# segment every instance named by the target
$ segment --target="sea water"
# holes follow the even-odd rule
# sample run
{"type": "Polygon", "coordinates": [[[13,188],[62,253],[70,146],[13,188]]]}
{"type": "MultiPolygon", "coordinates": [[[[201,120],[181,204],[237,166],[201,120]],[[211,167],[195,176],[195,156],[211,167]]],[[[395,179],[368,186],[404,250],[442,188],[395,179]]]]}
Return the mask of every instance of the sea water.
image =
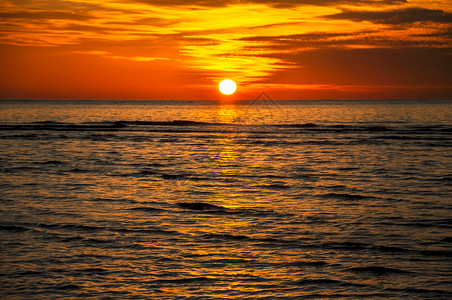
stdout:
{"type": "Polygon", "coordinates": [[[69,299],[84,298],[121,299],[309,298],[390,299],[452,299],[452,100],[423,100],[361,101],[260,101],[228,104],[194,101],[66,101],[1,100],[0,107],[0,293],[2,299],[69,299]]]}

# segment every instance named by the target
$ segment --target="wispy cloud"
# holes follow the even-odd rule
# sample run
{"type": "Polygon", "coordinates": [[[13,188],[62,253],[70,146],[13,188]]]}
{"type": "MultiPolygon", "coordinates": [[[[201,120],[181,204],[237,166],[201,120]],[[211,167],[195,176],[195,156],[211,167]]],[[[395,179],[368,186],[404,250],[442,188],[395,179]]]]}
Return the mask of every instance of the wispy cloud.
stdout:
{"type": "Polygon", "coordinates": [[[100,51],[92,50],[90,51],[73,51],[73,53],[89,54],[93,55],[97,55],[106,58],[137,61],[142,62],[147,62],[157,60],[166,60],[170,58],[164,57],[159,57],[139,56],[125,56],[115,55],[107,51],[100,51]]]}

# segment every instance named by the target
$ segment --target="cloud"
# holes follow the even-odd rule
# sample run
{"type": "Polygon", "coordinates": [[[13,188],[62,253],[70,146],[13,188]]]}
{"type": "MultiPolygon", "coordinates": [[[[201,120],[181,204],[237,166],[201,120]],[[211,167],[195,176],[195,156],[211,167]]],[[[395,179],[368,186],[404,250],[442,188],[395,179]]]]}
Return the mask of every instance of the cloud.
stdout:
{"type": "Polygon", "coordinates": [[[115,55],[110,52],[106,51],[98,50],[93,50],[89,51],[73,51],[73,53],[89,54],[93,55],[97,55],[101,56],[105,58],[117,59],[126,60],[136,61],[147,62],[157,60],[167,60],[170,58],[162,57],[141,56],[127,56],[115,55]]]}
{"type": "Polygon", "coordinates": [[[351,49],[332,48],[318,49],[297,53],[288,53],[276,55],[281,59],[291,62],[293,66],[297,67],[275,72],[264,81],[269,83],[282,82],[293,84],[320,84],[343,85],[414,85],[449,86],[452,81],[452,75],[450,71],[452,64],[451,48],[428,48],[414,47],[401,49],[393,48],[351,49]]]}
{"type": "Polygon", "coordinates": [[[407,3],[407,0],[298,0],[286,1],[264,0],[250,0],[244,2],[254,3],[267,4],[278,7],[290,7],[302,5],[306,5],[327,6],[344,4],[357,5],[391,5],[398,4],[407,3]]]}
{"type": "Polygon", "coordinates": [[[91,18],[88,14],[82,13],[77,13],[65,11],[19,11],[15,12],[0,12],[0,18],[7,19],[22,19],[39,20],[46,19],[77,20],[87,20],[91,18]]]}
{"type": "Polygon", "coordinates": [[[152,5],[171,6],[195,6],[218,7],[241,4],[264,4],[279,8],[286,8],[304,5],[327,6],[342,4],[357,5],[391,5],[407,3],[407,0],[289,0],[285,1],[271,0],[218,0],[214,1],[206,0],[189,1],[183,0],[142,0],[138,2],[152,5]]]}
{"type": "Polygon", "coordinates": [[[153,17],[146,17],[144,18],[138,18],[137,20],[121,21],[115,21],[105,22],[105,25],[124,25],[129,26],[133,25],[136,26],[143,25],[158,26],[163,27],[172,25],[180,23],[180,21],[178,20],[171,20],[163,18],[153,17]]]}
{"type": "Polygon", "coordinates": [[[450,38],[452,31],[447,30],[436,30],[425,34],[419,33],[415,30],[413,34],[403,32],[403,35],[377,30],[370,30],[358,31],[351,33],[337,33],[315,32],[303,34],[299,34],[275,36],[262,36],[246,37],[241,39],[250,43],[247,49],[252,50],[264,50],[265,55],[272,55],[272,53],[277,53],[298,52],[308,50],[326,48],[383,48],[424,47],[427,45],[430,47],[443,47],[452,46],[450,38]]]}
{"type": "Polygon", "coordinates": [[[326,16],[327,19],[344,20],[342,19],[360,22],[361,21],[367,21],[378,24],[396,25],[420,22],[430,22],[452,24],[452,13],[448,13],[441,10],[434,10],[416,7],[381,11],[357,11],[345,10],[340,13],[326,16]]]}

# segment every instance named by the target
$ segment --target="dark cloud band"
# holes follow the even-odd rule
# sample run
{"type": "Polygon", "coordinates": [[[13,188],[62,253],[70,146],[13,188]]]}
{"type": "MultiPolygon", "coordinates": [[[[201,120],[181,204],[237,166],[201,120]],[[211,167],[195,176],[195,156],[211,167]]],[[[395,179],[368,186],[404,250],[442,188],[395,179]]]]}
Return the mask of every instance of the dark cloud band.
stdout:
{"type": "Polygon", "coordinates": [[[363,5],[390,5],[407,3],[407,0],[290,0],[286,1],[270,0],[218,0],[214,1],[198,0],[193,1],[179,0],[142,0],[138,2],[152,5],[173,6],[194,6],[217,7],[240,4],[265,4],[280,8],[297,6],[302,5],[307,5],[326,6],[342,4],[363,5]]]}
{"type": "Polygon", "coordinates": [[[343,12],[327,16],[326,17],[330,19],[343,19],[355,21],[368,21],[373,23],[395,25],[422,22],[426,22],[447,23],[452,24],[452,14],[439,10],[432,10],[423,8],[414,7],[410,8],[382,11],[354,11],[344,10],[343,12]]]}

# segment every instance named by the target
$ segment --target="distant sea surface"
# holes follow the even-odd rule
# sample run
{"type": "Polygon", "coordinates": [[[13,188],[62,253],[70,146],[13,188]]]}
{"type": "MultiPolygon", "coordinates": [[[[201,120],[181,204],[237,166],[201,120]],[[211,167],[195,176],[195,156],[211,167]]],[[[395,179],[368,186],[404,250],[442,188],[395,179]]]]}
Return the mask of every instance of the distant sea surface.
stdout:
{"type": "Polygon", "coordinates": [[[358,101],[260,101],[222,105],[212,102],[188,101],[69,101],[0,100],[0,298],[5,299],[218,299],[294,299],[452,299],[452,100],[424,100],[358,101]]]}

